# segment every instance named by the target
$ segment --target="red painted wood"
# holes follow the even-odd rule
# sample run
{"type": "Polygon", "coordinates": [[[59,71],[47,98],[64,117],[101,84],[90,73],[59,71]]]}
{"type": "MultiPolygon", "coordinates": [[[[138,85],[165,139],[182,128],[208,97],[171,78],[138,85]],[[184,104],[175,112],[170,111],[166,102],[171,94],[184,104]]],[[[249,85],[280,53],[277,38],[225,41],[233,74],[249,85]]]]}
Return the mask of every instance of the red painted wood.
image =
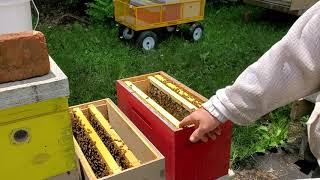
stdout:
{"type": "Polygon", "coordinates": [[[118,100],[118,106],[129,118],[145,135],[158,149],[165,157],[166,175],[166,180],[203,180],[214,179],[228,174],[230,155],[232,128],[232,123],[228,122],[222,125],[222,135],[218,137],[215,141],[211,141],[207,143],[192,143],[189,141],[189,137],[195,128],[189,128],[177,131],[174,131],[167,126],[165,122],[161,120],[161,117],[146,107],[144,103],[133,95],[128,89],[118,82],[116,84],[118,100]]]}

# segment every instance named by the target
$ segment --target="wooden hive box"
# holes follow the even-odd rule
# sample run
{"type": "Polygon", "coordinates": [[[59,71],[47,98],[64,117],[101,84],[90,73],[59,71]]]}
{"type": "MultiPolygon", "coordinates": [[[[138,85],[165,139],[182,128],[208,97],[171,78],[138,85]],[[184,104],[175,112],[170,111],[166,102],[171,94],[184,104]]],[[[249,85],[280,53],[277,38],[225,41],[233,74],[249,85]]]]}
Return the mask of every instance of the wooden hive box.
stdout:
{"type": "Polygon", "coordinates": [[[90,124],[84,127],[94,129],[89,131],[91,140],[93,140],[96,148],[101,159],[106,159],[107,169],[111,173],[102,177],[98,177],[96,169],[91,166],[89,161],[96,163],[99,159],[91,160],[85,154],[86,148],[81,139],[77,140],[77,136],[74,132],[74,141],[76,153],[80,163],[83,179],[88,180],[104,179],[113,180],[162,180],[165,178],[164,167],[164,158],[161,154],[126,116],[118,108],[109,98],[97,101],[70,107],[70,111],[73,122],[79,114],[90,124]],[[135,165],[126,169],[122,168],[114,157],[110,148],[110,146],[105,144],[101,134],[95,129],[97,126],[93,124],[92,119],[96,119],[105,131],[118,137],[117,142],[124,142],[119,147],[127,149],[126,153],[131,152],[131,162],[136,163],[135,165]],[[92,130],[96,133],[96,135],[92,134],[92,130]],[[133,155],[136,158],[132,158],[133,155]]]}
{"type": "Polygon", "coordinates": [[[318,1],[319,0],[244,0],[244,2],[250,4],[259,6],[270,9],[286,13],[296,15],[300,15],[303,13],[318,1]]]}
{"type": "Polygon", "coordinates": [[[76,170],[76,157],[74,151],[70,121],[68,111],[68,100],[69,90],[67,78],[51,58],[50,60],[50,73],[44,76],[15,82],[0,84],[0,135],[1,159],[0,171],[1,173],[1,179],[30,179],[34,180],[47,179],[51,178],[56,180],[68,177],[68,179],[78,179],[74,173],[76,170]],[[68,176],[67,172],[73,174],[74,176],[68,176]]]}
{"type": "Polygon", "coordinates": [[[227,175],[229,166],[232,129],[232,123],[228,122],[222,125],[222,135],[217,137],[216,141],[210,141],[207,143],[190,143],[189,137],[195,129],[193,127],[182,129],[178,127],[179,122],[183,117],[201,106],[207,99],[202,96],[163,72],[154,73],[118,80],[116,84],[118,100],[118,106],[129,118],[149,139],[160,151],[165,156],[166,162],[166,180],[194,180],[215,179],[227,175]],[[164,104],[153,97],[150,90],[155,87],[161,91],[161,96],[166,95],[166,97],[170,97],[171,101],[180,104],[180,110],[176,109],[170,113],[171,109],[165,109],[166,104],[171,104],[166,100],[164,104]],[[177,111],[185,113],[183,115],[173,114],[177,111]]]}

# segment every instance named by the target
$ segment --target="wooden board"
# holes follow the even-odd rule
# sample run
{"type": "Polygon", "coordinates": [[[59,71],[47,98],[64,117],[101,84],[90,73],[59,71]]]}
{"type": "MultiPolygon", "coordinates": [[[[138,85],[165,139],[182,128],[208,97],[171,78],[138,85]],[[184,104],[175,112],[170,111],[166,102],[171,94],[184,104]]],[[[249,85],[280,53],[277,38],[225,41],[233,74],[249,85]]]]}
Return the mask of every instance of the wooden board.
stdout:
{"type": "Polygon", "coordinates": [[[270,9],[277,11],[294,15],[300,15],[304,12],[310,7],[314,4],[314,0],[308,0],[301,3],[303,1],[299,0],[293,0],[291,4],[291,2],[284,1],[266,0],[244,0],[244,4],[245,3],[258,6],[265,8],[270,9]]]}
{"type": "MultiPolygon", "coordinates": [[[[122,139],[128,147],[141,162],[139,166],[127,169],[120,172],[100,179],[115,180],[143,179],[158,180],[164,180],[164,158],[161,154],[145,137],[127,118],[116,106],[110,99],[105,99],[80,105],[76,106],[70,107],[70,110],[74,108],[80,108],[84,114],[87,114],[88,108],[89,105],[93,105],[104,115],[106,120],[108,120],[112,127],[122,139]]],[[[76,141],[75,142],[75,147],[77,156],[81,165],[82,172],[84,177],[82,178],[89,180],[95,180],[97,179],[92,170],[90,166],[76,141]]]]}
{"type": "MultiPolygon", "coordinates": [[[[133,77],[122,79],[118,81],[129,81],[134,82],[135,85],[139,84],[141,82],[148,83],[150,82],[146,82],[148,76],[150,76],[159,75],[159,74],[167,79],[172,82],[180,88],[186,91],[187,92],[189,92],[191,96],[204,102],[208,100],[208,99],[198,93],[185,85],[179,81],[165,73],[166,72],[160,71],[158,72],[150,73],[133,77]]],[[[143,85],[146,86],[148,85],[143,85]]]]}
{"type": "Polygon", "coordinates": [[[306,10],[316,3],[317,2],[319,1],[317,0],[292,0],[292,2],[290,6],[290,10],[292,11],[297,10],[306,10]]]}
{"type": "Polygon", "coordinates": [[[66,172],[56,176],[48,178],[48,180],[80,180],[81,178],[80,168],[78,165],[78,168],[74,170],[66,172]]]}
{"type": "Polygon", "coordinates": [[[66,76],[52,59],[53,58],[49,57],[50,61],[50,73],[47,75],[24,80],[20,81],[13,82],[0,84],[0,109],[4,109],[12,107],[20,106],[34,103],[54,98],[63,97],[69,96],[69,88],[68,79],[66,76]]]}

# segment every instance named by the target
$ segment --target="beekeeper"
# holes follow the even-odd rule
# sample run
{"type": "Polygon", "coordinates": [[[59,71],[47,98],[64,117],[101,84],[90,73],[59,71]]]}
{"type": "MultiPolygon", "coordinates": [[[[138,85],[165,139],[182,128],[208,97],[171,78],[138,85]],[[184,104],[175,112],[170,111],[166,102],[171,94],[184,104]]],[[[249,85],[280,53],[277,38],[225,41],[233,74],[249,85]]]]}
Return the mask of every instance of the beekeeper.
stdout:
{"type": "MultiPolygon", "coordinates": [[[[298,19],[285,36],[268,51],[256,62],[248,67],[236,80],[234,84],[219,90],[208,101],[203,104],[203,108],[199,109],[188,116],[181,122],[180,126],[183,127],[194,123],[198,127],[190,137],[190,141],[195,142],[201,140],[205,142],[210,138],[215,139],[218,132],[216,128],[227,120],[231,120],[234,124],[245,125],[251,123],[273,110],[294,101],[319,91],[320,87],[320,2],[318,2],[298,19]]],[[[307,123],[309,143],[310,148],[314,156],[318,159],[320,165],[320,96],[318,96],[315,109],[307,123]]]]}

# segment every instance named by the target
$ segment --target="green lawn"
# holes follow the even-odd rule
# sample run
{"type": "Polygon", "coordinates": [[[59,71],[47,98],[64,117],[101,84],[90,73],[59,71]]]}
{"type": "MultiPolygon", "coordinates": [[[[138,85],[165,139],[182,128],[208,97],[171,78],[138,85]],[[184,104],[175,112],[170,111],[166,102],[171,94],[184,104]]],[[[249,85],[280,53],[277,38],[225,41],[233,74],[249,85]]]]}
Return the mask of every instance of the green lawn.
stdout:
{"type": "MultiPolygon", "coordinates": [[[[208,5],[206,9],[206,17],[203,23],[206,32],[203,40],[198,43],[190,43],[178,34],[171,36],[165,37],[156,50],[148,53],[144,53],[135,47],[133,43],[121,42],[117,37],[117,28],[112,25],[95,25],[85,26],[78,24],[59,26],[41,25],[40,29],[46,34],[50,54],[69,78],[71,94],[69,103],[73,105],[103,98],[109,97],[116,101],[115,80],[126,77],[162,70],[168,73],[208,98],[213,95],[216,90],[232,83],[235,79],[247,66],[255,61],[287,32],[292,22],[283,20],[274,22],[260,18],[263,10],[243,5],[231,6],[220,6],[208,5]],[[243,13],[248,10],[253,11],[256,18],[247,24],[243,20],[243,13]]],[[[288,113],[288,108],[283,108],[264,118],[270,123],[259,123],[246,127],[235,127],[232,152],[232,160],[238,160],[251,155],[257,151],[262,151],[269,146],[277,145],[286,135],[286,125],[288,113]]]]}

